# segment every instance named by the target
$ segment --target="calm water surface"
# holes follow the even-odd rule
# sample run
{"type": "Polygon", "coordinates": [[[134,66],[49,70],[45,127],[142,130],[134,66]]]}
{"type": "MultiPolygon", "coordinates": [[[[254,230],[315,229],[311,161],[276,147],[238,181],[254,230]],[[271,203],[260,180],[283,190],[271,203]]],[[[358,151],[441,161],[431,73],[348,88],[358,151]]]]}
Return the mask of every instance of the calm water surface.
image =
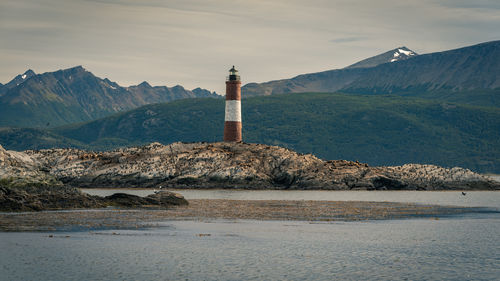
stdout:
{"type": "MultiPolygon", "coordinates": [[[[487,207],[500,208],[500,191],[467,191],[464,197],[461,191],[353,191],[320,191],[314,190],[310,191],[306,190],[291,191],[275,190],[236,190],[224,189],[192,190],[186,189],[182,190],[168,189],[182,194],[187,200],[192,199],[223,199],[246,200],[316,200],[339,201],[354,201],[403,202],[429,204],[448,205],[475,207],[487,207]]],[[[152,189],[83,189],[81,190],[92,195],[107,196],[118,192],[122,192],[143,196],[154,193],[152,189]]]]}
{"type": "MultiPolygon", "coordinates": [[[[464,197],[461,192],[365,191],[243,191],[226,190],[180,190],[187,199],[200,198],[254,199],[393,201],[449,205],[489,207],[497,212],[472,214],[434,219],[419,219],[351,222],[310,223],[306,222],[235,220],[173,221],[159,222],[158,227],[144,230],[117,230],[43,233],[37,232],[14,233],[0,232],[0,280],[336,280],[499,280],[500,272],[500,192],[468,192],[464,197]]],[[[105,195],[125,190],[92,189],[84,191],[94,194],[105,195]]],[[[144,196],[153,190],[126,190],[144,196]]]]}
{"type": "Polygon", "coordinates": [[[50,233],[0,233],[0,280],[498,280],[500,273],[500,218],[496,215],[483,215],[479,217],[467,216],[436,220],[424,219],[335,223],[319,223],[272,221],[178,221],[163,223],[157,228],[146,230],[124,230],[114,231],[53,233],[54,237],[50,238],[50,233]]]}

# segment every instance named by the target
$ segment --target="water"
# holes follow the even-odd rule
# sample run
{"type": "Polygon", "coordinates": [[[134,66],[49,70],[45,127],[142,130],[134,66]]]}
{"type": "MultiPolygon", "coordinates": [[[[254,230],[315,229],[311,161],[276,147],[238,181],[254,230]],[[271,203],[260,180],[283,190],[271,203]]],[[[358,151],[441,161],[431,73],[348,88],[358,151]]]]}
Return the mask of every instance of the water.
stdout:
{"type": "MultiPolygon", "coordinates": [[[[0,232],[0,280],[242,280],[443,280],[498,280],[500,273],[500,213],[494,212],[469,214],[442,218],[438,220],[425,218],[401,220],[313,223],[297,221],[210,220],[196,221],[169,221],[159,222],[159,227],[142,230],[119,230],[63,232],[42,233],[38,232],[24,233],[0,232]]],[[[221,190],[180,190],[188,198],[269,199],[294,199],[391,201],[489,207],[498,210],[500,206],[500,192],[469,192],[463,197],[460,192],[364,191],[248,191],[221,190]]],[[[120,192],[124,190],[91,189],[85,190],[93,193],[120,192]]],[[[126,192],[138,192],[141,196],[153,191],[133,189],[126,192]]]]}
{"type": "Polygon", "coordinates": [[[491,174],[493,175],[488,175],[489,177],[496,181],[500,182],[500,175],[491,174]]]}
{"type": "Polygon", "coordinates": [[[163,223],[162,227],[145,230],[136,230],[54,233],[51,239],[48,233],[0,233],[0,280],[267,280],[443,280],[497,280],[500,275],[500,217],[487,215],[480,217],[465,217],[435,220],[423,219],[363,222],[321,223],[266,221],[178,221],[163,223]]]}
{"type": "MultiPolygon", "coordinates": [[[[219,189],[197,190],[178,190],[168,189],[182,194],[187,200],[192,199],[223,199],[246,200],[316,200],[339,201],[365,201],[388,202],[399,202],[446,205],[473,207],[485,207],[500,208],[500,191],[467,191],[464,197],[461,191],[328,191],[306,190],[291,191],[275,190],[241,190],[219,189]]],[[[92,195],[107,196],[119,192],[123,192],[136,195],[143,196],[154,193],[152,189],[83,189],[81,190],[92,195]]]]}

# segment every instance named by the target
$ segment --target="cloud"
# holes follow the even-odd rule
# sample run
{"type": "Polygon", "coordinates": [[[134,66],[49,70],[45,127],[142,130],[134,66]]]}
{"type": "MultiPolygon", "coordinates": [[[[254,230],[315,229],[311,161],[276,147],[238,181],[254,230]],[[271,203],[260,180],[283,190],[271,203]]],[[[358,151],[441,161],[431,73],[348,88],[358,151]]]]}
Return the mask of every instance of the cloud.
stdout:
{"type": "Polygon", "coordinates": [[[202,87],[224,93],[224,78],[229,67],[234,64],[240,71],[244,82],[259,82],[292,77],[299,74],[343,67],[402,45],[421,53],[445,50],[500,38],[500,16],[497,1],[433,0],[412,1],[396,0],[313,0],[309,1],[297,0],[180,0],[0,0],[0,82],[6,82],[29,66],[38,72],[51,71],[59,68],[82,65],[90,71],[124,85],[136,84],[145,80],[154,85],[180,84],[188,88],[202,87]]]}
{"type": "Polygon", "coordinates": [[[348,43],[353,42],[362,41],[367,39],[367,37],[341,37],[337,38],[330,40],[330,42],[335,43],[348,43]]]}
{"type": "Polygon", "coordinates": [[[435,1],[434,0],[435,4],[451,8],[476,9],[496,9],[496,10],[500,9],[500,1],[496,0],[476,0],[472,1],[468,0],[438,0],[440,1],[435,1]]]}

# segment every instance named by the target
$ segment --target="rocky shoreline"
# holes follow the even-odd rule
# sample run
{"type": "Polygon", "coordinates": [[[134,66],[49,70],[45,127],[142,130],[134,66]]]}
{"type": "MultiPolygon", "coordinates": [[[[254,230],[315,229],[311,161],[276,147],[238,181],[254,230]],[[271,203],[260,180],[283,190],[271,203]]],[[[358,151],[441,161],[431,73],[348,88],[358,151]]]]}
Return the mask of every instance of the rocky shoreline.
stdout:
{"type": "Polygon", "coordinates": [[[55,183],[70,187],[133,188],[157,188],[161,187],[176,188],[217,188],[321,190],[500,190],[500,183],[464,168],[445,168],[432,165],[411,164],[389,167],[372,167],[363,163],[341,160],[324,161],[310,154],[301,154],[281,147],[257,144],[217,142],[219,143],[175,143],[168,145],[153,143],[147,146],[126,148],[105,152],[96,152],[74,149],[53,149],[19,152],[6,150],[0,147],[0,179],[7,179],[14,184],[19,183],[26,185],[50,185],[55,183]]]}
{"type": "Polygon", "coordinates": [[[181,194],[165,191],[163,191],[143,197],[121,193],[116,193],[112,195],[104,197],[90,195],[82,192],[78,188],[63,186],[9,186],[5,184],[0,184],[0,212],[13,212],[32,211],[55,210],[99,208],[113,207],[124,208],[167,208],[172,206],[189,205],[181,194]]]}

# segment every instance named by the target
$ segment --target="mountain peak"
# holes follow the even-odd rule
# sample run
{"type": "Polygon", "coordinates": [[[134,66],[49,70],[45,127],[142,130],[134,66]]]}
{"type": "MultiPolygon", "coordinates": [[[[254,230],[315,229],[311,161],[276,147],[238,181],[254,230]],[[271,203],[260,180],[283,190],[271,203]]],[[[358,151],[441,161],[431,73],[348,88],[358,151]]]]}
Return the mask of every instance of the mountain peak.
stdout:
{"type": "Polygon", "coordinates": [[[393,52],[392,58],[388,61],[390,62],[394,62],[406,59],[412,56],[418,55],[413,51],[404,46],[403,47],[399,47],[391,51],[393,52]]]}
{"type": "Polygon", "coordinates": [[[414,56],[417,56],[418,54],[405,46],[403,46],[391,50],[381,54],[371,57],[346,67],[346,69],[351,68],[365,68],[374,67],[381,64],[390,62],[394,62],[404,60],[414,56]]]}
{"type": "Polygon", "coordinates": [[[153,87],[146,81],[144,81],[137,86],[139,87],[144,87],[149,88],[153,87]]]}
{"type": "Polygon", "coordinates": [[[37,74],[31,69],[29,69],[23,73],[22,76],[25,76],[24,80],[25,79],[31,77],[37,74]]]}
{"type": "Polygon", "coordinates": [[[86,77],[90,79],[92,78],[96,78],[93,74],[85,69],[80,65],[65,69],[60,69],[54,72],[48,72],[41,75],[44,76],[51,76],[53,75],[56,79],[63,80],[72,81],[76,81],[75,78],[78,77],[86,77]]]}
{"type": "Polygon", "coordinates": [[[66,69],[62,70],[65,72],[84,72],[87,70],[80,65],[66,69]]]}
{"type": "Polygon", "coordinates": [[[204,97],[219,97],[219,96],[215,91],[213,92],[208,91],[210,90],[203,89],[199,87],[196,88],[191,91],[199,96],[204,97]]]}
{"type": "Polygon", "coordinates": [[[21,84],[31,77],[36,75],[36,74],[33,70],[29,69],[22,74],[20,74],[15,77],[11,81],[4,85],[7,89],[13,88],[21,84]]]}

